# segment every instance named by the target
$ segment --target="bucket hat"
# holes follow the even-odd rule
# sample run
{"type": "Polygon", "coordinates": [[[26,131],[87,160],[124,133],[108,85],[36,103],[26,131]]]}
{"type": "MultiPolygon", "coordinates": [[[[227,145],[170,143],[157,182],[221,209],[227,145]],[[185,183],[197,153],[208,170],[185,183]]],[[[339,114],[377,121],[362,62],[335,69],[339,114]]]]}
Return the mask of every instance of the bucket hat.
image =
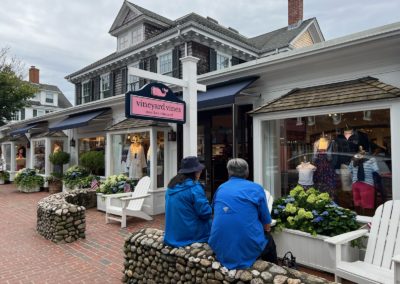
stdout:
{"type": "Polygon", "coordinates": [[[181,167],[178,173],[189,173],[198,172],[204,169],[206,167],[202,164],[201,164],[196,156],[190,156],[183,158],[181,162],[181,167]]]}

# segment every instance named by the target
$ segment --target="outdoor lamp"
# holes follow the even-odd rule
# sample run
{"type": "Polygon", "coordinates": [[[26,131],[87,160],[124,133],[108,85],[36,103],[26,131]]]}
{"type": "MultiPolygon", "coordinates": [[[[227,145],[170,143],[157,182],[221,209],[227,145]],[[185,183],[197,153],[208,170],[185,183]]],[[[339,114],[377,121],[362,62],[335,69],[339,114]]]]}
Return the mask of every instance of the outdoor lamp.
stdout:
{"type": "Polygon", "coordinates": [[[175,132],[172,130],[171,129],[168,133],[168,141],[176,141],[176,132],[175,132]]]}
{"type": "Polygon", "coordinates": [[[74,139],[73,137],[70,141],[70,145],[71,147],[75,147],[76,144],[74,139]]]}

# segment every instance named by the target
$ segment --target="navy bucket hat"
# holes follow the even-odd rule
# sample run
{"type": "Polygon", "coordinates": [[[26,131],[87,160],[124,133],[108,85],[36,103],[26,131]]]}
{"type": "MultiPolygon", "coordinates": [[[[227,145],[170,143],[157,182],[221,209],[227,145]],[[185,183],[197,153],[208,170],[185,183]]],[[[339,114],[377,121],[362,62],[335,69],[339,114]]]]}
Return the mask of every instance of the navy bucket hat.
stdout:
{"type": "Polygon", "coordinates": [[[196,156],[189,156],[182,159],[181,164],[180,170],[177,172],[182,174],[189,173],[198,172],[204,169],[206,167],[202,164],[201,164],[196,156]]]}

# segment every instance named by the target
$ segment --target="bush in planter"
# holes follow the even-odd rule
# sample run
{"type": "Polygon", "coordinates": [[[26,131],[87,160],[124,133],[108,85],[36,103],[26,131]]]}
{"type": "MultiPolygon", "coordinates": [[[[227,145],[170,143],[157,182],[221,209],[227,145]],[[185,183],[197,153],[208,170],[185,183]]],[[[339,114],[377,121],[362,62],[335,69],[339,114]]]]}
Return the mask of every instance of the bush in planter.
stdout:
{"type": "Polygon", "coordinates": [[[50,176],[46,177],[46,181],[48,182],[49,190],[50,193],[62,192],[62,179],[63,175],[59,173],[53,172],[50,176]]]}
{"type": "Polygon", "coordinates": [[[80,158],[79,161],[80,165],[81,165],[87,169],[91,174],[100,175],[101,175],[102,171],[104,171],[105,167],[104,152],[102,151],[88,151],[90,152],[83,153],[80,158]]]}
{"type": "Polygon", "coordinates": [[[98,176],[89,175],[89,173],[85,168],[81,166],[76,165],[71,167],[67,170],[63,176],[63,180],[66,187],[71,189],[76,188],[89,188],[94,178],[98,180],[98,176]]]}
{"type": "Polygon", "coordinates": [[[285,228],[298,230],[309,233],[313,235],[318,235],[333,236],[358,229],[359,225],[356,220],[356,212],[340,207],[330,198],[328,193],[322,193],[313,188],[306,190],[300,186],[296,186],[288,196],[280,198],[274,201],[272,216],[277,221],[276,228],[279,229],[285,228]]]}
{"type": "Polygon", "coordinates": [[[101,183],[100,187],[97,190],[98,193],[107,194],[112,194],[121,193],[129,191],[133,191],[135,184],[136,186],[136,181],[131,180],[126,176],[121,174],[119,175],[113,175],[108,177],[105,181],[101,183]]]}
{"type": "Polygon", "coordinates": [[[69,163],[70,159],[70,154],[66,152],[59,151],[59,152],[52,153],[49,155],[49,159],[50,161],[54,166],[54,172],[57,174],[62,174],[62,166],[65,164],[69,163]]]}
{"type": "Polygon", "coordinates": [[[15,176],[14,181],[14,182],[22,191],[29,192],[35,191],[44,184],[44,179],[42,176],[38,175],[36,171],[33,169],[26,168],[26,169],[19,170],[15,176]]]}
{"type": "Polygon", "coordinates": [[[0,181],[3,181],[3,183],[7,181],[9,181],[10,175],[8,171],[0,171],[0,181]]]}

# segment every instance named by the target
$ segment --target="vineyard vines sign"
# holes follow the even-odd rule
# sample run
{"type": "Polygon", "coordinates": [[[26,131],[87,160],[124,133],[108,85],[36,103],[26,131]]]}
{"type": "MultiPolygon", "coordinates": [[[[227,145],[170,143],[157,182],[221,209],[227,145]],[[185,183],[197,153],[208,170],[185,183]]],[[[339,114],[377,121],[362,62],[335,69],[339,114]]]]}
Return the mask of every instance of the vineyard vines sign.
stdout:
{"type": "Polygon", "coordinates": [[[186,104],[175,96],[171,89],[163,84],[159,83],[151,83],[146,85],[137,91],[131,91],[126,93],[125,109],[126,117],[142,119],[146,119],[183,124],[185,123],[186,113],[186,104]]]}

